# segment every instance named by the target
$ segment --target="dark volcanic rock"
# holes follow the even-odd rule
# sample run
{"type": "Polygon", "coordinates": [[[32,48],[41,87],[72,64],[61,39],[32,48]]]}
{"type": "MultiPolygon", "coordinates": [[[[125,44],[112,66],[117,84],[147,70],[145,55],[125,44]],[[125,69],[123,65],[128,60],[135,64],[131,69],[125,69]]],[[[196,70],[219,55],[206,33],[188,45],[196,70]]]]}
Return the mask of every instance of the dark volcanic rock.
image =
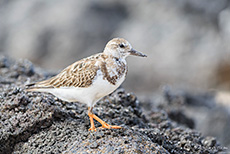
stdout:
{"type": "MultiPolygon", "coordinates": [[[[124,128],[117,130],[98,129],[96,132],[89,132],[90,123],[87,114],[87,107],[81,103],[64,102],[49,94],[25,92],[23,89],[26,83],[45,79],[47,75],[39,71],[29,62],[25,60],[17,61],[13,61],[2,56],[0,63],[0,82],[1,80],[0,89],[0,153],[62,153],[60,152],[69,153],[217,153],[224,150],[213,137],[202,137],[200,133],[180,125],[172,121],[166,111],[159,109],[153,108],[151,114],[145,114],[142,110],[138,100],[134,94],[130,93],[126,93],[123,89],[119,89],[110,95],[102,99],[94,108],[94,113],[107,122],[111,124],[121,125],[124,128]]],[[[101,126],[96,121],[95,126],[101,126]]]]}
{"type": "MultiPolygon", "coordinates": [[[[230,120],[230,113],[229,100],[230,96],[227,92],[227,95],[220,91],[215,91],[197,92],[185,90],[184,91],[176,89],[166,88],[164,92],[164,100],[166,101],[161,101],[160,105],[162,109],[166,111],[169,116],[169,118],[173,120],[190,128],[195,129],[199,131],[205,136],[214,136],[220,143],[228,148],[228,154],[230,151],[230,124],[229,126],[230,120]]],[[[212,145],[216,141],[211,139],[208,145],[212,145]]],[[[206,146],[208,142],[204,142],[206,146]]]]}

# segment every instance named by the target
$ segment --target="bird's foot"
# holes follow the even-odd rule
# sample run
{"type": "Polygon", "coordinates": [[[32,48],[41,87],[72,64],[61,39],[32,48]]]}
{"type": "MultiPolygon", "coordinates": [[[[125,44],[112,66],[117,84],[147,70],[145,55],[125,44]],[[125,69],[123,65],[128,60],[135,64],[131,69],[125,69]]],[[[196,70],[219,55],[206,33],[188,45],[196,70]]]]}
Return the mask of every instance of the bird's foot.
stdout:
{"type": "Polygon", "coordinates": [[[106,124],[108,123],[103,123],[101,127],[98,128],[103,129],[105,128],[108,129],[121,129],[123,127],[119,126],[113,125],[106,124]]]}
{"type": "Polygon", "coordinates": [[[110,125],[106,123],[107,124],[102,125],[102,126],[97,128],[95,127],[91,127],[90,126],[89,131],[97,131],[97,129],[121,129],[122,127],[121,126],[111,125],[110,125]]]}
{"type": "Polygon", "coordinates": [[[96,131],[96,127],[91,127],[90,126],[89,131],[96,131]]]}
{"type": "Polygon", "coordinates": [[[91,126],[89,130],[90,131],[96,131],[96,127],[95,127],[93,119],[94,119],[99,122],[102,126],[98,128],[100,128],[105,129],[103,128],[110,129],[121,129],[122,127],[114,125],[110,125],[106,123],[106,122],[102,120],[94,114],[93,114],[91,110],[93,108],[88,108],[89,112],[88,111],[88,115],[90,119],[91,126]]]}

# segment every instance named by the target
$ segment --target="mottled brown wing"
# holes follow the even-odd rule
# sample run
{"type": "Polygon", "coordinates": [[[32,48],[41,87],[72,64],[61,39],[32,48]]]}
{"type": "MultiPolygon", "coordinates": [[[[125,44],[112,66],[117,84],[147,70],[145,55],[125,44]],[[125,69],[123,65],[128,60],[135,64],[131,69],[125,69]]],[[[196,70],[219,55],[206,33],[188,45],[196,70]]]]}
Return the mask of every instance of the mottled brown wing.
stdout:
{"type": "Polygon", "coordinates": [[[87,87],[91,85],[93,80],[97,74],[97,70],[100,68],[97,66],[95,66],[96,61],[95,61],[93,57],[88,57],[90,58],[83,59],[69,66],[62,71],[62,72],[55,76],[47,80],[36,83],[35,84],[34,86],[38,88],[51,88],[70,87],[87,87]]]}

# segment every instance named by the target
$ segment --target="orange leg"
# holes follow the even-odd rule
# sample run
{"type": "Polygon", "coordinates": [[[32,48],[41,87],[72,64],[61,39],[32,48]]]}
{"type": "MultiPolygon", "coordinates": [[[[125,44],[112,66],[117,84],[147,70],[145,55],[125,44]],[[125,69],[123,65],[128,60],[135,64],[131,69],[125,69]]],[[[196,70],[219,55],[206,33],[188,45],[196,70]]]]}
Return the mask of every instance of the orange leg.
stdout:
{"type": "Polygon", "coordinates": [[[91,126],[89,130],[90,131],[96,131],[96,127],[95,129],[93,118],[94,119],[100,123],[101,123],[102,126],[100,128],[114,129],[118,129],[122,128],[122,127],[114,125],[110,125],[105,122],[98,117],[94,114],[92,112],[92,108],[89,107],[88,110],[88,115],[90,119],[91,126]]]}
{"type": "Polygon", "coordinates": [[[91,115],[89,111],[88,114],[90,120],[91,126],[89,130],[90,131],[96,131],[96,130],[93,119],[92,114],[91,115]]]}

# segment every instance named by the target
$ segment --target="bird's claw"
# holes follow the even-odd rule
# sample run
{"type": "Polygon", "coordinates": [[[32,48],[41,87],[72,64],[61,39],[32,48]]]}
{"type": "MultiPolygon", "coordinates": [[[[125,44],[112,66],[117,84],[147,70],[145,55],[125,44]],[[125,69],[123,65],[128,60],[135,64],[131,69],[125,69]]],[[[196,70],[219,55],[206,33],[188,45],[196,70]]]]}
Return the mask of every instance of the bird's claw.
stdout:
{"type": "MultiPolygon", "coordinates": [[[[98,127],[98,129],[121,129],[122,127],[121,126],[111,125],[110,125],[106,123],[107,124],[105,124],[100,127],[98,127]]],[[[96,127],[92,127],[88,130],[91,131],[97,131],[97,129],[96,127]]]]}
{"type": "Polygon", "coordinates": [[[104,124],[100,127],[98,128],[105,129],[103,128],[110,129],[121,129],[123,127],[114,125],[110,125],[106,123],[104,124]]]}
{"type": "Polygon", "coordinates": [[[90,130],[88,131],[96,131],[96,127],[92,127],[88,129],[90,130]]]}

